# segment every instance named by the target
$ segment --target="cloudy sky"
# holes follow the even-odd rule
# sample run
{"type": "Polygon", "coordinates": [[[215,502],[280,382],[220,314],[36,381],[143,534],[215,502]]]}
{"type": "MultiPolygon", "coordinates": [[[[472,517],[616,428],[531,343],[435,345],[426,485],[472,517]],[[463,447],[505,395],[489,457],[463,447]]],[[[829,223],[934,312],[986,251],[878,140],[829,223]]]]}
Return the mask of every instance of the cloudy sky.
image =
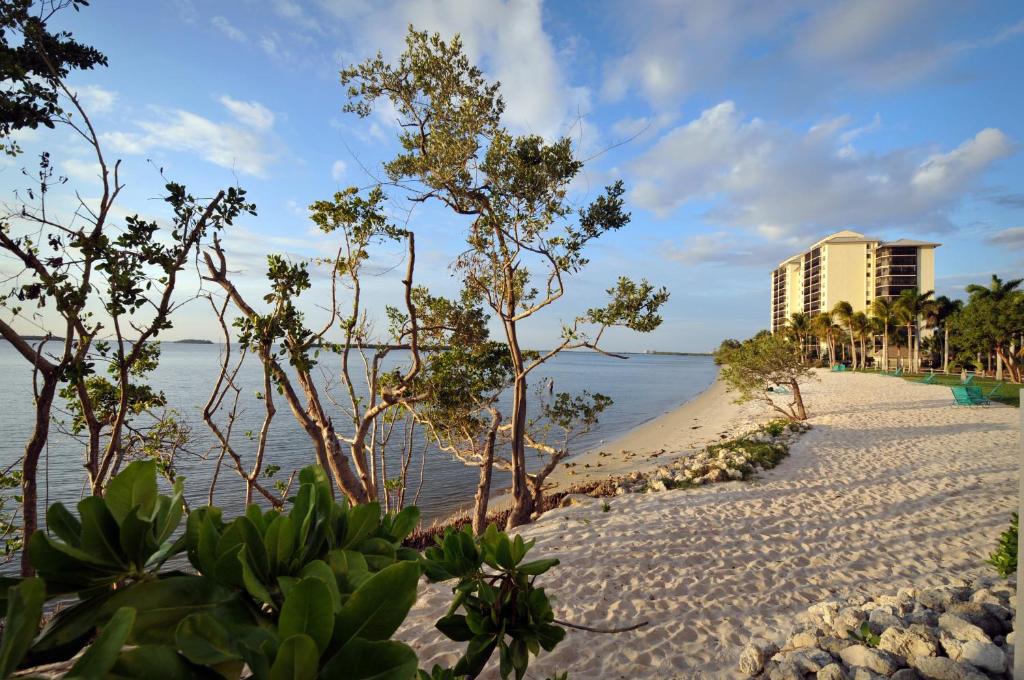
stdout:
{"type": "MultiPolygon", "coordinates": [[[[158,3],[102,2],[62,17],[62,24],[109,55],[110,67],[74,77],[110,154],[124,159],[122,212],[161,217],[159,169],[203,195],[235,182],[247,188],[260,216],[246,219],[226,238],[247,292],[258,293],[263,255],[273,250],[298,258],[330,253],[331,243],[313,232],[304,207],[347,185],[368,186],[394,147],[395,121],[383,110],[363,121],[345,113],[337,70],[380,50],[389,58],[399,54],[406,25],[462,36],[472,58],[502,86],[510,129],[553,137],[570,135],[589,164],[573,190],[580,205],[616,177],[625,180],[633,224],[594,247],[589,268],[571,283],[568,300],[523,330],[527,342],[546,347],[558,334],[559,322],[600,301],[604,289],[619,275],[645,276],[673,291],[662,328],[646,339],[614,333],[609,345],[622,349],[707,350],[725,336],[747,336],[768,324],[768,272],[781,258],[832,231],[848,227],[884,237],[928,238],[944,243],[937,253],[938,292],[959,295],[967,282],[1024,272],[1024,87],[1024,9],[1019,2],[964,3],[957,0],[751,1],[558,2],[482,0],[176,0],[158,3]]],[[[25,184],[18,168],[41,149],[50,149],[57,166],[83,196],[95,195],[95,170],[84,148],[60,130],[23,136],[24,157],[0,165],[4,201],[25,184]]],[[[458,250],[461,224],[429,206],[411,213],[421,250],[419,280],[446,294],[457,290],[446,267],[458,250]]],[[[384,253],[370,287],[381,307],[396,296],[398,253],[384,253]]],[[[205,308],[193,304],[182,313],[173,337],[216,337],[205,308]]],[[[396,216],[409,208],[403,197],[393,198],[396,216]]]]}

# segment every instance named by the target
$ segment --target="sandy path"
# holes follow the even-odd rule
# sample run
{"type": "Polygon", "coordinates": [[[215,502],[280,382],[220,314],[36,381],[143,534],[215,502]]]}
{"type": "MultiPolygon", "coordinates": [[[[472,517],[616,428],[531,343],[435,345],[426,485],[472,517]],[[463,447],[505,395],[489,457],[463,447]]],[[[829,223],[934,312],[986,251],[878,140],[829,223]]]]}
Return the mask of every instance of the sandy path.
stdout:
{"type": "MultiPolygon", "coordinates": [[[[565,642],[531,669],[531,678],[566,669],[572,678],[731,678],[741,646],[754,634],[775,637],[788,615],[830,595],[880,594],[908,584],[925,585],[984,571],[983,559],[1008,521],[1016,499],[1019,410],[1008,407],[966,408],[952,406],[949,389],[871,375],[825,373],[805,390],[814,428],[794,446],[791,458],[756,482],[721,484],[694,490],[632,495],[611,500],[612,510],[603,514],[598,503],[551,511],[522,533],[537,540],[536,555],[557,556],[563,561],[545,582],[561,619],[608,627],[647,619],[651,625],[632,633],[606,636],[571,630],[565,642]]],[[[420,600],[399,636],[417,647],[423,666],[454,661],[457,649],[431,627],[450,601],[449,588],[423,585],[420,600]]]]}

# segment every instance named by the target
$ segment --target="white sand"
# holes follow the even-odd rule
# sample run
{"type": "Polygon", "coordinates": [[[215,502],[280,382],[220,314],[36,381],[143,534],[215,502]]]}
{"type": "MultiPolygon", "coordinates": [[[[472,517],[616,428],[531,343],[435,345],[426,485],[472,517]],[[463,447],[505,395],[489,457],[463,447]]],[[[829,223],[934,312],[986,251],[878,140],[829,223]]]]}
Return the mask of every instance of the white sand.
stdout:
{"type": "MultiPolygon", "coordinates": [[[[814,428],[800,439],[787,460],[756,482],[719,484],[694,490],[632,495],[611,499],[611,512],[601,512],[600,501],[549,512],[521,533],[538,541],[532,556],[556,556],[563,562],[541,581],[555,599],[556,617],[593,626],[621,626],[645,620],[651,624],[635,632],[610,636],[571,630],[565,642],[531,666],[531,678],[568,670],[572,679],[733,677],[741,646],[754,635],[776,638],[789,627],[790,616],[815,601],[860,592],[876,596],[906,585],[929,585],[986,571],[984,560],[1016,505],[1019,410],[1008,407],[965,408],[953,406],[949,389],[865,374],[825,374],[804,390],[814,428]]],[[[423,584],[418,602],[399,636],[417,648],[423,666],[454,662],[460,648],[432,629],[452,598],[448,587],[423,584]]],[[[685,406],[660,425],[666,436],[660,447],[674,452],[688,447],[690,413],[685,406]]],[[[736,407],[718,390],[718,406],[745,420],[757,409],[736,407]]]]}

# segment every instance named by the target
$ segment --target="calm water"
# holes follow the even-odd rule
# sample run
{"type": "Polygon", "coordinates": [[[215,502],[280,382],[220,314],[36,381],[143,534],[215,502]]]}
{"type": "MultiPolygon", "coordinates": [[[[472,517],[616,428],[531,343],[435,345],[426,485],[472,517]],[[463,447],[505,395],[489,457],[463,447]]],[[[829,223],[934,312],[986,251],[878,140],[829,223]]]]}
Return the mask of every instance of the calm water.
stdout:
{"type": "MultiPolygon", "coordinates": [[[[696,396],[712,382],[717,371],[710,357],[631,355],[628,360],[618,360],[591,353],[575,352],[561,354],[532,375],[531,388],[553,378],[556,391],[588,391],[606,394],[615,402],[604,414],[599,426],[577,440],[573,448],[577,453],[590,450],[696,396]]],[[[216,455],[207,455],[213,440],[201,418],[201,412],[218,373],[221,345],[164,344],[160,366],[151,379],[153,386],[164,391],[170,407],[175,408],[192,426],[194,455],[182,455],[176,462],[179,472],[187,477],[186,491],[192,504],[205,504],[216,455]]],[[[30,434],[33,417],[31,375],[26,362],[8,344],[0,342],[0,463],[6,466],[18,458],[30,434]]],[[[427,520],[446,515],[472,499],[478,468],[466,466],[437,450],[428,448],[420,505],[427,520]]],[[[52,430],[49,449],[40,464],[40,501],[75,503],[83,494],[82,446],[68,436],[52,430]]],[[[281,466],[280,477],[315,461],[308,439],[294,419],[279,396],[265,463],[281,466]]],[[[261,403],[250,398],[254,392],[262,389],[262,374],[255,362],[250,362],[242,371],[243,396],[249,397],[235,429],[234,443],[241,452],[252,451],[242,435],[247,430],[258,431],[262,420],[261,403]]],[[[224,463],[215,501],[229,508],[239,509],[242,502],[242,482],[224,463]]],[[[337,356],[322,355],[320,365],[327,377],[335,376],[337,356]]],[[[411,500],[419,475],[419,447],[409,473],[411,500]]],[[[496,471],[494,481],[496,490],[508,485],[508,474],[496,471]]],[[[393,354],[390,365],[398,365],[403,357],[393,354]]],[[[340,430],[344,417],[339,413],[334,420],[340,430]]],[[[393,461],[388,472],[397,470],[393,461]]]]}

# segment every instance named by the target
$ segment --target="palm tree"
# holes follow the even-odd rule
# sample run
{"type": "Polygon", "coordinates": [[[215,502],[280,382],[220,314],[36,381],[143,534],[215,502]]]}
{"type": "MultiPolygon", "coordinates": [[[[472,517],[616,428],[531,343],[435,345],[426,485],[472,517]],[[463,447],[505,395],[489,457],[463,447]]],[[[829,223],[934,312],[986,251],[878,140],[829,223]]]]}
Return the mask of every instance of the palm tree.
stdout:
{"type": "Polygon", "coordinates": [[[877,320],[882,327],[882,343],[883,341],[882,354],[883,368],[888,371],[888,346],[889,330],[896,317],[896,309],[891,299],[881,298],[875,298],[872,302],[871,311],[873,318],[877,320]]]}
{"type": "Polygon", "coordinates": [[[806,354],[807,352],[806,341],[813,331],[811,323],[811,318],[807,313],[801,312],[793,312],[788,320],[787,327],[787,331],[800,347],[802,361],[806,363],[807,358],[806,354]]]}
{"type": "Polygon", "coordinates": [[[949,353],[949,340],[950,328],[949,319],[963,308],[963,301],[958,299],[951,299],[943,295],[936,298],[931,309],[926,312],[925,322],[928,327],[941,328],[943,332],[942,352],[943,356],[943,373],[948,373],[949,353]]]}
{"type": "MultiPolygon", "coordinates": [[[[1013,308],[1017,304],[1024,308],[1024,291],[1018,290],[1024,279],[1012,279],[1004,282],[999,276],[993,274],[992,279],[988,287],[977,284],[971,284],[966,287],[966,291],[970,296],[970,303],[988,303],[991,307],[993,314],[1002,315],[1006,313],[1008,308],[1013,308]]],[[[1011,379],[1016,382],[1022,380],[1016,365],[1016,351],[1014,343],[1019,331],[1013,331],[1007,339],[997,339],[992,348],[998,358],[1000,367],[1004,364],[1009,368],[1011,379]],[[1008,339],[1009,347],[1005,346],[1008,339]]]]}
{"type": "Polygon", "coordinates": [[[846,323],[850,341],[852,364],[855,368],[857,365],[857,357],[855,341],[853,330],[850,324],[850,321],[854,313],[852,305],[846,301],[840,301],[833,306],[832,313],[837,323],[846,323]]]}
{"type": "Polygon", "coordinates": [[[829,353],[830,363],[834,364],[836,360],[834,337],[837,327],[834,321],[832,314],[828,312],[822,312],[812,318],[811,325],[816,335],[825,342],[829,353]]]}
{"type": "Polygon", "coordinates": [[[929,313],[934,305],[934,300],[929,299],[934,293],[933,289],[922,293],[915,288],[902,290],[896,303],[903,313],[902,320],[906,325],[907,331],[908,354],[910,359],[911,372],[919,370],[919,334],[915,336],[912,329],[916,326],[920,327],[920,319],[925,313],[929,313]]]}
{"type": "MultiPolygon", "coordinates": [[[[858,311],[851,315],[849,322],[852,337],[855,337],[860,343],[860,368],[866,368],[866,340],[872,336],[872,325],[867,315],[863,312],[858,311]]],[[[854,368],[858,367],[855,360],[854,368]]]]}

